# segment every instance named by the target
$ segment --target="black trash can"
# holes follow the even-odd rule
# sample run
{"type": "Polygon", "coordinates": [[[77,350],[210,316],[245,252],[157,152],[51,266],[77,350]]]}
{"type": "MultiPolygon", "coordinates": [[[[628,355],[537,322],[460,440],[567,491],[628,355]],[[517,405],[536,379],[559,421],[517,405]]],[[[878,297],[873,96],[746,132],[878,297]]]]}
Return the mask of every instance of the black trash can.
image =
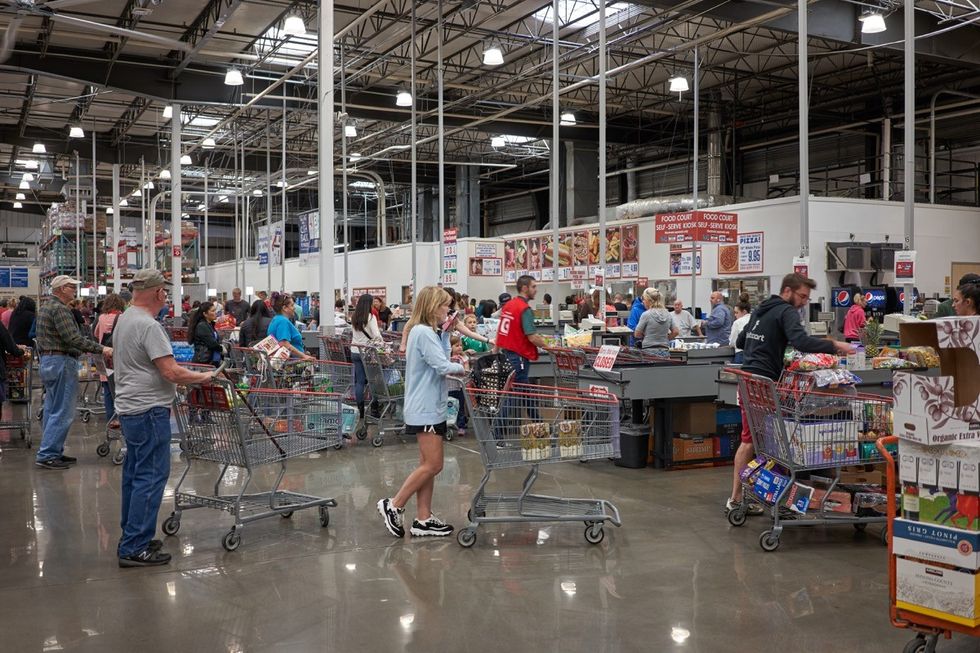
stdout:
{"type": "Polygon", "coordinates": [[[620,425],[620,441],[621,457],[614,461],[616,466],[635,469],[643,468],[647,466],[649,451],[649,426],[641,424],[620,425]]]}

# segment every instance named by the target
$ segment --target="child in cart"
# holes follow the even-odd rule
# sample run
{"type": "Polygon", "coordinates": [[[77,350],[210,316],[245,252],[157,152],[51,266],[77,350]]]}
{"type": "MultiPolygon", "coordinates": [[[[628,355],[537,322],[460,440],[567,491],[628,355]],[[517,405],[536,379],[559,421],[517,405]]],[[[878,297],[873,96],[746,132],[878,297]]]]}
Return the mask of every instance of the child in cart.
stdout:
{"type": "MultiPolygon", "coordinates": [[[[450,401],[448,416],[450,419],[446,421],[452,423],[452,418],[455,410],[455,426],[460,436],[465,435],[467,423],[464,398],[462,387],[458,383],[453,383],[448,393],[450,401]],[[454,400],[456,405],[453,406],[454,400]]],[[[451,355],[450,360],[461,365],[467,365],[468,357],[466,353],[464,353],[462,340],[460,336],[451,336],[451,355]]]]}

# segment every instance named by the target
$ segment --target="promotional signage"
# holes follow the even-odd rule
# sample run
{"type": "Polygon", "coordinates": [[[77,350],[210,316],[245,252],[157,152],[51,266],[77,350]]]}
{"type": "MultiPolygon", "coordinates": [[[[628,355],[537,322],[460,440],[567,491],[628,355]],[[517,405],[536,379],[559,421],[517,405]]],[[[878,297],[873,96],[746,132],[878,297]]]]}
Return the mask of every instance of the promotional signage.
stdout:
{"type": "Polygon", "coordinates": [[[894,273],[896,285],[912,285],[916,283],[915,277],[916,251],[912,250],[901,250],[895,252],[894,261],[894,273]]]}
{"type": "Polygon", "coordinates": [[[793,269],[794,273],[799,274],[805,277],[809,277],[809,264],[810,260],[809,257],[793,257],[793,269]]]}
{"type": "Polygon", "coordinates": [[[0,288],[10,288],[10,268],[2,267],[0,270],[0,288]]]}
{"type": "Polygon", "coordinates": [[[260,266],[267,266],[269,262],[269,237],[270,229],[268,225],[262,225],[258,227],[257,234],[257,247],[259,263],[260,266]]]}
{"type": "Polygon", "coordinates": [[[709,211],[690,211],[677,213],[658,214],[655,218],[655,243],[663,243],[695,242],[736,243],[738,232],[738,214],[709,211]]]}
{"type": "Polygon", "coordinates": [[[499,257],[498,245],[494,243],[475,243],[475,256],[479,258],[490,258],[499,257]]]}
{"type": "MultiPolygon", "coordinates": [[[[554,266],[556,256],[558,263],[558,281],[572,280],[572,269],[582,267],[590,278],[600,273],[605,279],[631,279],[638,277],[638,237],[637,224],[606,228],[604,233],[597,229],[560,232],[557,248],[553,242],[553,234],[504,241],[503,272],[506,283],[514,283],[519,276],[528,275],[537,280],[553,281],[555,277],[554,266]],[[605,262],[601,261],[601,247],[603,237],[606,245],[605,262]]],[[[493,245],[477,245],[478,258],[496,258],[495,254],[489,257],[479,255],[482,247],[497,247],[493,245]]]]}
{"type": "Polygon", "coordinates": [[[758,274],[764,271],[764,236],[763,232],[738,233],[737,244],[718,245],[718,274],[758,274]]]}
{"type": "Polygon", "coordinates": [[[442,282],[445,284],[454,284],[458,282],[458,246],[457,242],[458,230],[455,228],[444,229],[443,238],[443,263],[442,282]]]}
{"type": "Polygon", "coordinates": [[[592,366],[594,370],[607,372],[611,372],[620,351],[620,346],[614,345],[602,345],[592,366]]]}
{"type": "Polygon", "coordinates": [[[10,288],[28,288],[28,268],[24,267],[12,267],[10,270],[10,288]]]}
{"type": "Polygon", "coordinates": [[[469,262],[469,271],[471,276],[502,276],[503,268],[503,262],[501,258],[486,258],[470,257],[469,262]]]}
{"type": "MultiPolygon", "coordinates": [[[[669,270],[670,276],[691,276],[692,272],[692,263],[693,257],[692,248],[681,248],[677,246],[672,246],[670,251],[669,270]]],[[[697,274],[700,275],[702,271],[702,248],[697,246],[697,274]]]]}
{"type": "Polygon", "coordinates": [[[581,290],[585,289],[586,269],[582,268],[571,269],[571,289],[576,290],[581,290]]]}
{"type": "Polygon", "coordinates": [[[318,210],[298,215],[299,252],[301,260],[307,260],[313,255],[319,252],[319,215],[318,210]]]}
{"type": "Polygon", "coordinates": [[[356,299],[365,294],[368,294],[381,299],[384,302],[386,298],[386,293],[387,291],[385,287],[362,287],[362,288],[353,288],[352,298],[356,299]]]}

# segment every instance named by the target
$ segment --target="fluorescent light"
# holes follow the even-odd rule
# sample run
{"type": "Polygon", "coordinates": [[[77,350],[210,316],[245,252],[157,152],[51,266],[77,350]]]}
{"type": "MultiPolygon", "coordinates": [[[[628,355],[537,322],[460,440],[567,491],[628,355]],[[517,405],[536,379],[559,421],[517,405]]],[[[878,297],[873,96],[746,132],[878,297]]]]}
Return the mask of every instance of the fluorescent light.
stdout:
{"type": "Polygon", "coordinates": [[[215,148],[216,144],[214,139],[209,137],[202,140],[201,143],[201,147],[206,150],[215,148]]]}
{"type": "Polygon", "coordinates": [[[217,289],[213,288],[209,288],[208,287],[207,292],[208,297],[217,297],[218,293],[217,289]]]}
{"type": "Polygon", "coordinates": [[[307,175],[310,176],[312,176],[318,174],[318,170],[316,169],[308,169],[307,171],[307,175]]]}
{"type": "Polygon", "coordinates": [[[168,168],[163,168],[160,172],[159,177],[163,180],[170,180],[172,177],[171,172],[168,168]]]}
{"type": "Polygon", "coordinates": [[[24,193],[16,193],[15,198],[18,201],[27,199],[24,193]]]}
{"type": "Polygon", "coordinates": [[[25,172],[22,176],[23,181],[30,182],[34,181],[35,180],[35,176],[33,174],[29,172],[25,172]]]}
{"type": "Polygon", "coordinates": [[[567,126],[574,126],[577,122],[574,114],[570,112],[565,112],[560,115],[560,125],[567,126]]]}
{"type": "Polygon", "coordinates": [[[172,105],[166,105],[162,112],[162,119],[172,119],[172,105]]]}
{"type": "Polygon", "coordinates": [[[304,22],[300,16],[294,14],[287,17],[285,20],[282,31],[286,34],[292,36],[303,36],[306,34],[306,30],[304,22]]]}
{"type": "Polygon", "coordinates": [[[18,188],[21,190],[26,190],[30,188],[30,186],[29,182],[22,180],[19,185],[18,188]]]}
{"type": "Polygon", "coordinates": [[[399,91],[396,97],[396,105],[404,107],[412,106],[413,102],[411,94],[408,92],[403,90],[399,91]]]}
{"type": "Polygon", "coordinates": [[[490,66],[498,66],[504,63],[503,55],[501,47],[495,43],[488,46],[483,52],[483,64],[490,66]]]}
{"type": "Polygon", "coordinates": [[[259,197],[263,196],[263,191],[260,189],[255,189],[251,192],[253,196],[259,197]]]}
{"type": "Polygon", "coordinates": [[[143,189],[152,190],[156,187],[155,186],[151,179],[144,184],[143,189]]]}
{"type": "Polygon", "coordinates": [[[188,219],[190,217],[188,213],[182,213],[181,217],[184,219],[188,219]]]}
{"type": "Polygon", "coordinates": [[[22,202],[16,201],[12,205],[14,209],[19,209],[23,208],[22,202]]]}
{"type": "Polygon", "coordinates": [[[218,201],[221,203],[228,203],[229,199],[227,195],[222,195],[218,197],[218,201]]]}
{"type": "Polygon", "coordinates": [[[113,215],[114,213],[114,212],[112,207],[107,207],[106,210],[106,215],[113,215]]]}
{"type": "Polygon", "coordinates": [[[197,206],[197,210],[202,211],[206,209],[207,207],[207,205],[203,203],[202,203],[197,206]]]}
{"type": "Polygon", "coordinates": [[[506,142],[505,138],[502,136],[493,136],[491,139],[491,146],[496,149],[501,148],[505,146],[506,142]]]}
{"type": "Polygon", "coordinates": [[[687,92],[689,88],[688,80],[684,77],[675,75],[669,79],[670,88],[669,88],[670,92],[687,92]]]}
{"type": "Polygon", "coordinates": [[[29,170],[37,170],[39,167],[39,162],[35,160],[27,160],[22,164],[29,170]]]}
{"type": "Polygon", "coordinates": [[[866,34],[871,34],[883,32],[886,30],[886,26],[884,18],[880,13],[869,13],[861,16],[859,19],[862,24],[861,31],[866,34]]]}
{"type": "Polygon", "coordinates": [[[46,149],[44,143],[34,143],[32,149],[32,153],[37,154],[46,154],[46,149]]]}
{"type": "Polygon", "coordinates": [[[276,186],[280,188],[283,188],[287,186],[287,182],[283,180],[280,180],[276,182],[276,186]]]}
{"type": "Polygon", "coordinates": [[[348,155],[351,161],[356,161],[361,159],[362,158],[362,154],[358,152],[352,152],[348,155]]]}
{"type": "Polygon", "coordinates": [[[69,138],[84,138],[85,136],[83,129],[79,126],[71,126],[69,133],[69,138]]]}
{"type": "Polygon", "coordinates": [[[192,158],[188,155],[186,154],[181,156],[180,161],[181,166],[185,165],[193,165],[193,163],[192,158]]]}
{"type": "Polygon", "coordinates": [[[224,80],[224,85],[235,86],[239,86],[244,84],[243,75],[242,77],[241,71],[236,68],[232,67],[226,73],[224,80]]]}
{"type": "Polygon", "coordinates": [[[119,206],[122,207],[127,207],[128,205],[128,201],[126,198],[122,198],[119,202],[119,206]]]}
{"type": "Polygon", "coordinates": [[[142,193],[140,189],[138,188],[132,192],[132,196],[135,197],[141,197],[142,193]]]}
{"type": "Polygon", "coordinates": [[[350,138],[357,138],[357,133],[356,126],[352,124],[345,124],[344,131],[345,137],[350,138]]]}

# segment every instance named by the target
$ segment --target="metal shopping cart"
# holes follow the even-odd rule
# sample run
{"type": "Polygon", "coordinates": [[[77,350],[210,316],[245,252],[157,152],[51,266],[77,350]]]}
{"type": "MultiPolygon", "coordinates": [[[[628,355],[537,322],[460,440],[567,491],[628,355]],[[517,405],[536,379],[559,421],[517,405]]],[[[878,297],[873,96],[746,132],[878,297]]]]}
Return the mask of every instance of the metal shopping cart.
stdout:
{"type": "MultiPolygon", "coordinates": [[[[772,526],[760,535],[760,547],[769,553],[778,549],[783,529],[788,527],[848,524],[863,531],[868,524],[885,524],[886,514],[875,509],[860,511],[857,504],[845,507],[836,492],[840,484],[841,468],[845,466],[881,463],[883,459],[874,445],[875,440],[890,429],[892,399],[874,395],[844,394],[815,390],[811,376],[787,372],[778,383],[766,377],[735,370],[738,377],[739,395],[747,417],[757,460],[765,461],[743,473],[743,505],[728,512],[728,520],[734,526],[742,526],[746,520],[749,501],[760,504],[772,519],[772,526]],[[818,493],[814,491],[818,484],[823,486],[818,493]]],[[[872,493],[884,499],[884,492],[872,493]]]]}
{"type": "Polygon", "coordinates": [[[322,344],[321,351],[321,358],[328,360],[345,363],[351,363],[350,350],[350,336],[348,331],[342,334],[336,335],[322,335],[319,337],[322,344]]]}
{"type": "Polygon", "coordinates": [[[569,388],[508,384],[502,389],[472,380],[464,388],[464,395],[478,442],[485,473],[471,503],[468,515],[469,525],[457,532],[457,540],[462,547],[474,546],[478,525],[486,523],[531,522],[584,522],[586,541],[597,544],[603,540],[605,522],[621,526],[619,510],[609,501],[598,499],[556,497],[531,493],[541,464],[615,457],[618,453],[619,433],[618,403],[614,397],[569,388]],[[530,467],[519,492],[487,493],[486,487],[494,470],[517,467],[530,467]]]}
{"type": "Polygon", "coordinates": [[[101,354],[84,353],[79,358],[79,373],[78,410],[82,422],[88,423],[93,415],[105,415],[105,409],[102,397],[103,390],[101,385],[100,368],[104,370],[104,362],[101,354]]]}
{"type": "Polygon", "coordinates": [[[552,366],[552,377],[556,386],[578,389],[581,369],[586,365],[587,360],[585,352],[579,349],[555,347],[545,349],[550,355],[552,366]]]}
{"type": "MultiPolygon", "coordinates": [[[[121,429],[117,421],[113,429],[113,422],[118,419],[118,415],[106,415],[105,438],[96,448],[97,456],[105,458],[111,456],[110,460],[115,465],[120,465],[125,461],[126,449],[121,429]]],[[[108,375],[105,363],[101,356],[94,356],[92,359],[97,375],[104,375],[108,376],[109,392],[114,393],[114,386],[112,378],[108,375]]],[[[103,387],[102,392],[107,391],[103,387]]],[[[91,413],[87,413],[90,419],[91,413]]],[[[104,409],[100,412],[105,413],[104,409]]]]}
{"type": "Polygon", "coordinates": [[[175,414],[184,442],[186,466],[174,491],[175,509],[161,527],[166,536],[178,533],[182,511],[202,507],[227,511],[234,516],[234,525],[221,541],[227,551],[235,551],[241,543],[241,534],[245,524],[278,515],[288,519],[297,509],[318,508],[320,525],[325,528],[329,523],[329,508],[337,505],[336,499],[313,496],[279,489],[285,475],[287,460],[335,446],[341,441],[341,397],[335,394],[269,389],[240,390],[228,381],[216,380],[213,385],[190,388],[183,403],[175,405],[175,414]],[[200,494],[183,488],[189,472],[196,461],[216,463],[221,468],[211,495],[200,494]],[[247,494],[255,468],[277,463],[281,469],[270,491],[247,494]],[[219,490],[231,466],[244,470],[244,477],[236,493],[221,494],[219,490]]]}
{"type": "Polygon", "coordinates": [[[367,411],[361,428],[366,434],[367,424],[377,424],[377,433],[371,442],[374,447],[381,447],[387,430],[396,430],[404,434],[404,424],[400,422],[405,390],[405,370],[406,360],[403,355],[385,352],[374,347],[362,346],[360,351],[372,401],[378,405],[378,413],[376,417],[367,411]],[[392,426],[397,422],[400,426],[392,426]]]}
{"type": "Polygon", "coordinates": [[[29,348],[22,357],[17,357],[6,355],[7,383],[7,399],[10,404],[19,404],[21,408],[8,407],[11,411],[16,410],[20,413],[20,418],[13,415],[0,419],[0,430],[12,430],[17,429],[28,448],[32,447],[32,436],[31,432],[32,422],[33,372],[33,352],[29,348]]]}

